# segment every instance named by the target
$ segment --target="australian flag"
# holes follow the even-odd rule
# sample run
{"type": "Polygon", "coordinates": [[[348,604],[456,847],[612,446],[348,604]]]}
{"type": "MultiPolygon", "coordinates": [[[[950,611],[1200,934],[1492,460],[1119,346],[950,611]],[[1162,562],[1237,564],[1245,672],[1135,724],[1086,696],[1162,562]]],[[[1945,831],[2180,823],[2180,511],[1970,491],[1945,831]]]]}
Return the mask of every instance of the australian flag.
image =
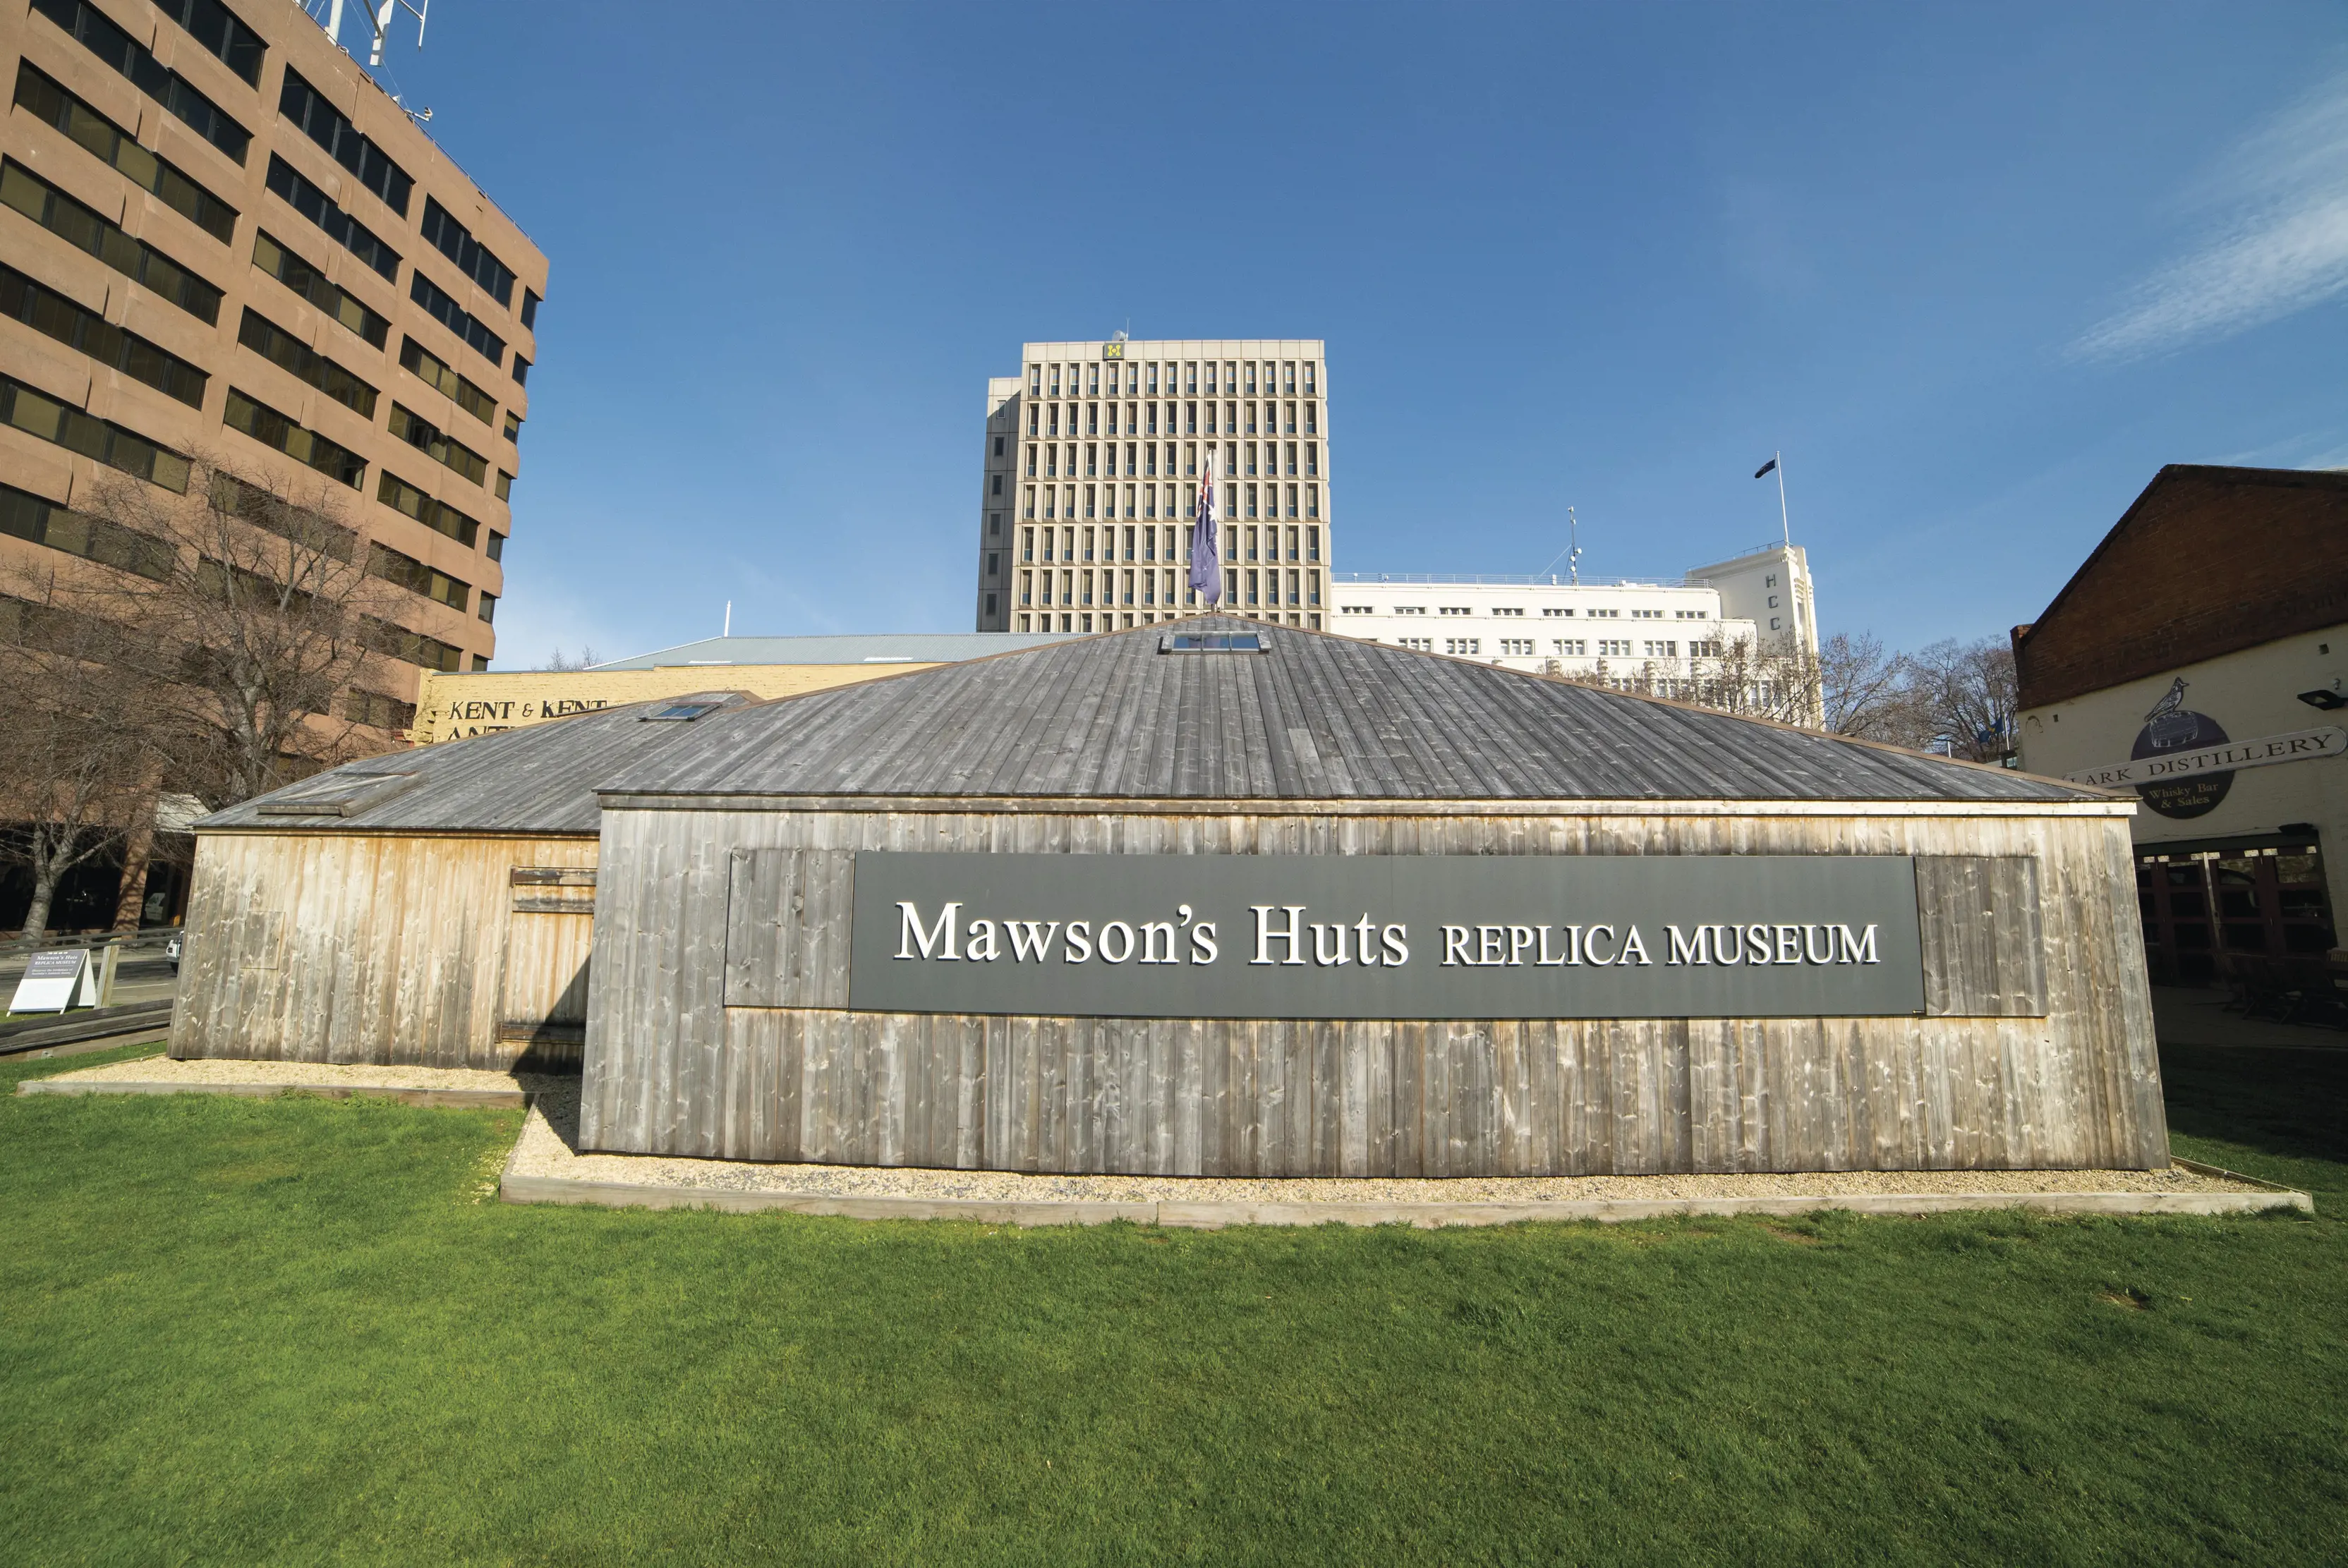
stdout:
{"type": "Polygon", "coordinates": [[[1195,506],[1190,544],[1189,586],[1208,603],[1219,603],[1222,586],[1222,573],[1219,559],[1220,522],[1219,490],[1216,482],[1216,447],[1209,443],[1195,506]]]}

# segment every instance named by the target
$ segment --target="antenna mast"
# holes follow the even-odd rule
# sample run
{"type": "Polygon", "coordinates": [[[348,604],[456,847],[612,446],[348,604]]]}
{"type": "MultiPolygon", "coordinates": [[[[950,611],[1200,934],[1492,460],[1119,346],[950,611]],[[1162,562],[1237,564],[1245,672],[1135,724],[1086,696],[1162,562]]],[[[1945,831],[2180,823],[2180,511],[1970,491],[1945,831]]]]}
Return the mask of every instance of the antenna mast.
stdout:
{"type": "MultiPolygon", "coordinates": [[[[377,68],[383,65],[390,27],[397,10],[406,10],[417,19],[417,46],[422,47],[429,0],[383,0],[371,11],[366,11],[366,0],[359,0],[363,13],[366,15],[370,31],[369,67],[377,68]]],[[[304,9],[339,46],[345,0],[306,0],[304,9]]]]}
{"type": "Polygon", "coordinates": [[[1578,587],[1578,563],[1582,552],[1578,544],[1578,521],[1573,506],[1568,506],[1570,547],[1567,551],[1560,552],[1539,575],[1550,575],[1559,559],[1569,559],[1570,580],[1578,587]]]}
{"type": "Polygon", "coordinates": [[[1785,474],[1781,451],[1775,455],[1774,466],[1776,467],[1781,504],[1781,538],[1786,547],[1790,548],[1790,531],[1789,516],[1787,506],[1785,484],[1785,474]]]}

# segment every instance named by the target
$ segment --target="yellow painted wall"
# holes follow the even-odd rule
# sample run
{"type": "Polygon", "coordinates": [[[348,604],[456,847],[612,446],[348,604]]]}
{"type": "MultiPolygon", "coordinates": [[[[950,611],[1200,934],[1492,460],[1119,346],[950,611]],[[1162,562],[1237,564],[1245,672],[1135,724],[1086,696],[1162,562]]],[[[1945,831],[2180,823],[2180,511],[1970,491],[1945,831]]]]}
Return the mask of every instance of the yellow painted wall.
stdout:
{"type": "MultiPolygon", "coordinates": [[[[2348,711],[2325,711],[2298,701],[2297,693],[2348,679],[2348,623],[2342,623],[2166,671],[2021,713],[2018,735],[2020,764],[2027,771],[2054,776],[2127,761],[2137,737],[2176,679],[2186,682],[2183,706],[2216,720],[2231,741],[2244,742],[2341,724],[2348,711]]],[[[2313,823],[2319,829],[2331,904],[2336,920],[2348,914],[2348,757],[2333,754],[2236,772],[2223,801],[2203,815],[2178,820],[2143,806],[2133,820],[2133,838],[2139,847],[2157,848],[2160,844],[2278,833],[2283,824],[2313,823]]]]}
{"type": "Polygon", "coordinates": [[[623,671],[424,672],[419,692],[416,725],[409,737],[417,744],[428,744],[530,725],[581,712],[659,698],[715,690],[743,690],[763,699],[795,695],[934,666],[918,661],[859,664],[680,666],[623,671]]]}

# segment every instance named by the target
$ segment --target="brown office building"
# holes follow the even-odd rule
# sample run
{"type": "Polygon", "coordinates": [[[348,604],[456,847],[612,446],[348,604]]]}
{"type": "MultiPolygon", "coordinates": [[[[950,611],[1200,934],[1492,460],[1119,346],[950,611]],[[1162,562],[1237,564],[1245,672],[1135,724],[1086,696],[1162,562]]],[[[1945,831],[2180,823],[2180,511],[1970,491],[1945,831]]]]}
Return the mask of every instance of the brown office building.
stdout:
{"type": "Polygon", "coordinates": [[[420,670],[480,670],[489,662],[538,306],[546,289],[546,257],[298,6],[250,0],[10,0],[0,23],[0,66],[14,87],[0,158],[0,568],[84,556],[109,565],[139,559],[75,510],[118,474],[184,493],[193,456],[306,487],[321,476],[353,491],[343,512],[366,536],[370,569],[407,591],[345,715],[395,732],[411,723],[420,670]]]}

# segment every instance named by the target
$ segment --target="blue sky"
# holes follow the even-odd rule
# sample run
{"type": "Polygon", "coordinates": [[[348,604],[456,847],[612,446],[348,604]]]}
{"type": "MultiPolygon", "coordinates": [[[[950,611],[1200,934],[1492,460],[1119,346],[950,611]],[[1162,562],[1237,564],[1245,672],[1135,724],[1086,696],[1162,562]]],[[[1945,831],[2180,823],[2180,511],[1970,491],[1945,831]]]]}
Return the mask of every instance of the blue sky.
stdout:
{"type": "Polygon", "coordinates": [[[1530,572],[1562,548],[1567,505],[1581,518],[1585,575],[1667,576],[1775,535],[1776,492],[1751,470],[1784,449],[1796,539],[1809,548],[1826,630],[1874,630],[1894,647],[1992,634],[2034,616],[2163,462],[2348,466],[2348,13],[2333,4],[1910,6],[550,5],[440,0],[421,53],[403,36],[386,69],[439,141],[552,258],[496,662],[518,668],[584,643],[612,658],[713,633],[730,598],[737,632],[968,629],[985,378],[1012,373],[1027,338],[1313,336],[1329,341],[1334,546],[1341,569],[1530,572]]]}

